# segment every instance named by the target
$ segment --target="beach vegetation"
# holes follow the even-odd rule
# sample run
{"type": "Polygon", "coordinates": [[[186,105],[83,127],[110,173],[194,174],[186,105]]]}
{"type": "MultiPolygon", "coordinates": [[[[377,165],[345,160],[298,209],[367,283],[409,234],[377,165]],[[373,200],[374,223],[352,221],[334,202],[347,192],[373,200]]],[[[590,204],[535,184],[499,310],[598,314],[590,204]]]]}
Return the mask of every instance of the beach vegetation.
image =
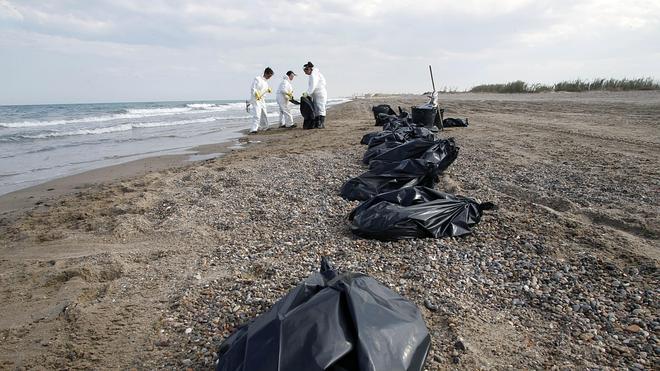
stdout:
{"type": "Polygon", "coordinates": [[[511,82],[498,84],[483,84],[472,87],[468,92],[481,93],[521,93],[558,92],[611,91],[655,90],[660,90],[660,82],[650,77],[644,78],[635,78],[631,79],[625,78],[621,79],[609,78],[611,79],[597,78],[592,80],[580,79],[559,82],[552,85],[540,84],[529,84],[523,81],[519,80],[511,82]]]}

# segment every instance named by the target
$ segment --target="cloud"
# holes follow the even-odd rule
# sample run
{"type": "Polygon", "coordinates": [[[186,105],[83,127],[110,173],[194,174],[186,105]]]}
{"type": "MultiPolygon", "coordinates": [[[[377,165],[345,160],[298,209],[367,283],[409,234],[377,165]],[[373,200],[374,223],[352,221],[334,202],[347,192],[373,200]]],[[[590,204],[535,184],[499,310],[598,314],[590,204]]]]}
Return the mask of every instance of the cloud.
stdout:
{"type": "MultiPolygon", "coordinates": [[[[0,53],[26,59],[38,54],[42,59],[23,66],[0,60],[0,81],[20,67],[22,78],[30,79],[29,68],[72,61],[93,72],[99,84],[115,85],[117,73],[127,76],[141,76],[141,83],[129,89],[131,93],[157,94],[150,84],[177,91],[182,97],[203,95],[230,98],[243,89],[240,85],[268,65],[280,70],[299,68],[307,60],[313,60],[326,74],[332,95],[344,95],[366,90],[411,91],[427,89],[427,64],[437,66],[437,78],[453,86],[468,88],[472,84],[526,78],[541,81],[564,78],[637,74],[657,76],[660,72],[660,3],[655,0],[439,0],[410,3],[397,0],[253,0],[152,0],[148,2],[129,0],[63,1],[23,0],[19,2],[0,0],[0,53]],[[206,84],[210,81],[217,85],[212,88],[206,84]]],[[[74,83],[65,89],[82,89],[74,83]]],[[[0,102],[8,96],[0,94],[0,102]]]]}
{"type": "Polygon", "coordinates": [[[9,1],[5,0],[0,0],[0,20],[3,19],[21,21],[23,20],[23,16],[9,1]]]}

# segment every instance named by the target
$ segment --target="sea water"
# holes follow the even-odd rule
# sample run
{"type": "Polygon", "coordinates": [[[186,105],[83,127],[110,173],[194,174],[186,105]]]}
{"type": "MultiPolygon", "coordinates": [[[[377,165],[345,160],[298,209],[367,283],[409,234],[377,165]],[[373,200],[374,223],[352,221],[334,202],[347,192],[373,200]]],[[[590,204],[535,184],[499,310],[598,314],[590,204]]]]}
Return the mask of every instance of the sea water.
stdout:
{"type": "MultiPolygon", "coordinates": [[[[217,101],[152,102],[132,103],[71,104],[0,106],[0,195],[58,178],[98,168],[158,155],[193,153],[189,150],[196,146],[237,140],[251,124],[251,119],[245,108],[245,102],[236,100],[217,101]]],[[[272,128],[278,121],[277,103],[267,102],[268,117],[272,128]]],[[[330,99],[329,105],[340,103],[347,99],[330,99]]],[[[297,106],[292,107],[293,116],[299,116],[297,106]]]]}

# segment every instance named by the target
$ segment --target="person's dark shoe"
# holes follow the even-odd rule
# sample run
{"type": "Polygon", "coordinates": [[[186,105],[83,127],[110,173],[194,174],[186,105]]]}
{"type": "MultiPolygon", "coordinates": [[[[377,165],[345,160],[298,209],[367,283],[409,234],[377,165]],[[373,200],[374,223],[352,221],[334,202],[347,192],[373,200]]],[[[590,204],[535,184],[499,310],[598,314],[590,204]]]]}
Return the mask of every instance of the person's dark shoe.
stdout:
{"type": "Polygon", "coordinates": [[[288,127],[291,128],[296,128],[297,126],[297,124],[293,123],[295,124],[293,124],[290,126],[288,127]]]}
{"type": "Polygon", "coordinates": [[[319,119],[318,128],[323,129],[325,128],[324,124],[325,120],[325,116],[319,116],[319,119]]]}

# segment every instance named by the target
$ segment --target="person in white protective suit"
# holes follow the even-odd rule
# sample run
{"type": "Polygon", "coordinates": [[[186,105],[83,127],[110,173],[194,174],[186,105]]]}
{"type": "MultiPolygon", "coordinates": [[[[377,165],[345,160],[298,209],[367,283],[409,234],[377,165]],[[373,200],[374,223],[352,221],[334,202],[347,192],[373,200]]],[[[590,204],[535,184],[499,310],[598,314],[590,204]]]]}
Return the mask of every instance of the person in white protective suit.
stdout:
{"type": "Polygon", "coordinates": [[[268,66],[264,71],[263,75],[255,77],[251,86],[250,93],[250,98],[246,107],[247,109],[251,111],[253,117],[253,121],[250,133],[255,133],[260,129],[265,130],[269,130],[268,123],[265,96],[267,93],[271,93],[272,91],[267,82],[273,75],[273,70],[268,66]]]}
{"type": "Polygon", "coordinates": [[[293,71],[288,71],[284,77],[278,88],[276,92],[276,100],[278,104],[279,108],[280,128],[286,127],[288,128],[292,128],[296,126],[293,121],[293,118],[289,106],[289,101],[293,99],[293,89],[291,82],[296,75],[293,71]]]}
{"type": "Polygon", "coordinates": [[[315,118],[315,126],[318,128],[324,128],[326,112],[327,93],[326,88],[326,82],[325,78],[321,73],[318,68],[315,68],[312,62],[308,62],[303,66],[305,74],[309,76],[308,88],[305,94],[311,96],[314,102],[315,118]]]}

